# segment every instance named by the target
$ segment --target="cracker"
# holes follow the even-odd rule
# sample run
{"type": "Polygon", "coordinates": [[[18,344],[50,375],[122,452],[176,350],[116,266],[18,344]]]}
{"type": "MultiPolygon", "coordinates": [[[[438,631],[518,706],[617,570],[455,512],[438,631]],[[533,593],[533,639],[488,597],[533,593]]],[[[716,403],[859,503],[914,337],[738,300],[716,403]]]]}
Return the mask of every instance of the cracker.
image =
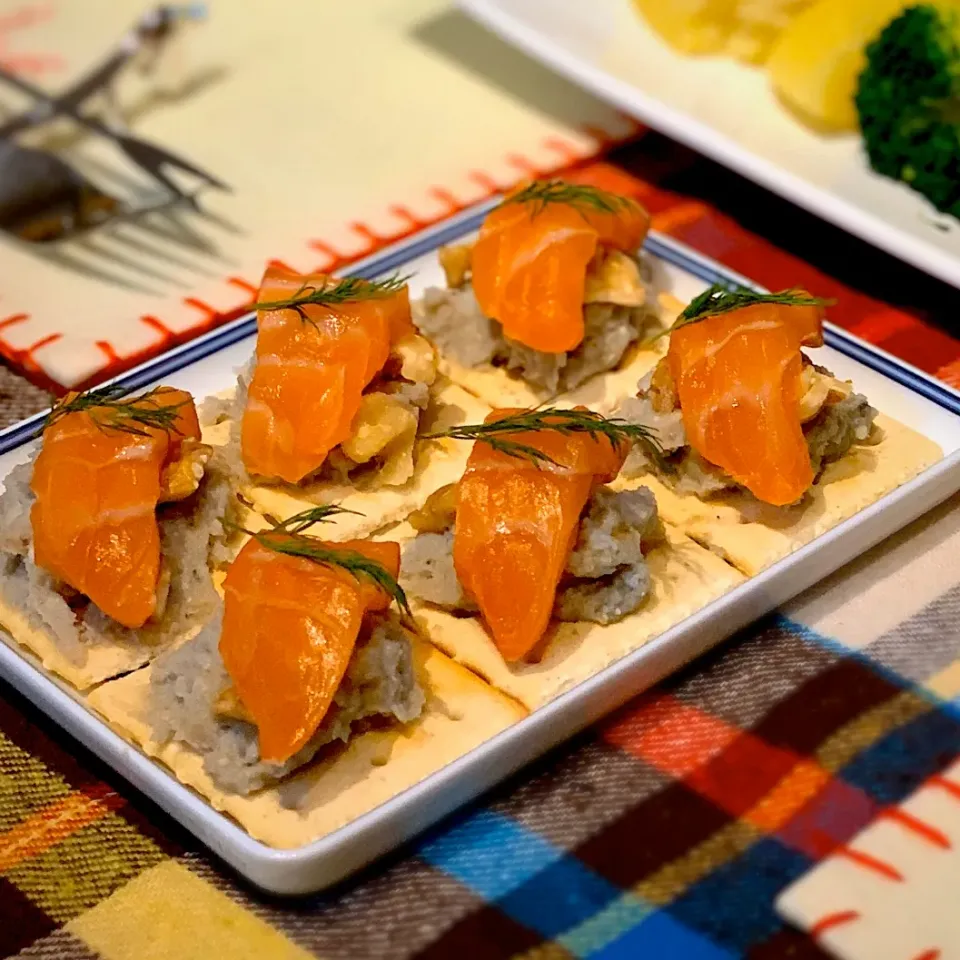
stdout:
{"type": "Polygon", "coordinates": [[[753,576],[849,518],[913,478],[944,456],[938,444],[902,424],[882,415],[876,421],[884,436],[876,446],[856,446],[844,458],[827,466],[807,497],[796,506],[777,507],[762,503],[744,492],[728,492],[703,500],[693,495],[679,495],[658,479],[649,476],[632,480],[619,479],[612,485],[619,490],[644,485],[654,491],[661,516],[697,542],[718,554],[747,576],[753,576]]]}
{"type": "Polygon", "coordinates": [[[352,739],[346,746],[329,751],[289,780],[246,797],[220,791],[204,771],[201,756],[181,743],[156,743],[146,720],[151,666],[100,687],[87,700],[122,736],[140,745],[146,754],[161,761],[184,783],[208,799],[213,807],[231,816],[256,839],[279,849],[297,848],[324,837],[403,792],[527,715],[523,708],[423,641],[415,641],[415,659],[428,698],[421,718],[403,727],[369,731],[352,739]]]}
{"type": "MultiPolygon", "coordinates": [[[[379,484],[375,472],[349,483],[318,482],[301,487],[273,484],[249,484],[241,486],[241,497],[258,512],[277,520],[282,520],[318,504],[335,503],[359,515],[345,514],[337,517],[337,523],[324,526],[323,535],[332,540],[364,538],[386,525],[401,520],[422,506],[431,493],[445,485],[460,480],[472,445],[461,440],[418,441],[414,476],[403,485],[394,487],[379,484]]],[[[445,383],[434,394],[434,407],[438,412],[430,429],[438,431],[457,424],[482,422],[490,410],[489,406],[455,384],[445,383]]]]}
{"type": "Polygon", "coordinates": [[[639,610],[620,622],[606,626],[590,623],[554,623],[547,635],[547,644],[540,662],[506,664],[478,617],[456,617],[445,611],[422,604],[416,606],[417,618],[430,640],[445,653],[533,711],[637,649],[743,582],[744,577],[722,560],[676,531],[667,529],[668,543],[651,551],[647,558],[652,584],[651,594],[639,610]]]}
{"type": "Polygon", "coordinates": [[[47,671],[55,674],[78,690],[83,691],[103,681],[141,667],[155,657],[166,644],[161,648],[131,639],[120,642],[101,638],[83,645],[82,658],[76,660],[67,655],[54,636],[43,626],[22,610],[0,597],[0,639],[12,646],[21,646],[31,653],[47,671]]]}
{"type": "Polygon", "coordinates": [[[493,407],[515,407],[528,408],[550,403],[567,407],[582,404],[600,413],[609,414],[624,396],[636,394],[637,382],[655,367],[667,350],[667,338],[661,337],[655,343],[630,347],[619,367],[605,373],[597,374],[573,390],[558,394],[532,386],[517,375],[489,364],[484,364],[474,368],[465,367],[453,360],[441,356],[439,369],[452,381],[493,407]]]}
{"type": "MultiPolygon", "coordinates": [[[[101,636],[88,632],[72,641],[58,636],[49,624],[70,622],[72,614],[51,586],[42,580],[30,585],[27,571],[23,565],[5,575],[0,588],[0,640],[11,646],[23,648],[45,668],[78,690],[84,691],[97,684],[143,666],[167,649],[196,634],[203,625],[203,606],[194,605],[183,612],[184,616],[171,622],[169,606],[166,621],[150,622],[141,629],[127,630],[116,636],[101,636]],[[201,621],[194,623],[187,619],[189,611],[201,621]],[[56,600],[57,606],[52,608],[49,601],[56,600]],[[37,604],[46,599],[41,610],[37,604]]],[[[227,476],[219,472],[208,471],[204,485],[193,501],[196,518],[208,513],[218,520],[222,520],[222,510],[234,495],[227,476]]],[[[214,554],[223,554],[228,548],[221,543],[215,552],[208,538],[205,559],[215,586],[217,575],[212,567],[217,560],[214,554]]],[[[188,579],[192,592],[201,589],[194,576],[190,574],[188,579]]]]}

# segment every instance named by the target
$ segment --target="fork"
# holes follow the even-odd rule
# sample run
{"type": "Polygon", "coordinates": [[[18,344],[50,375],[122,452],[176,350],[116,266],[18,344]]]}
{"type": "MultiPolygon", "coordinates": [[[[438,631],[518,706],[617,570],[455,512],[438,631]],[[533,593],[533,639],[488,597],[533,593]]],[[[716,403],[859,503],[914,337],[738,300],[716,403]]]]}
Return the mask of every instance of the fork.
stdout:
{"type": "MultiPolygon", "coordinates": [[[[52,97],[26,80],[0,67],[0,79],[40,102],[44,110],[44,118],[58,114],[66,115],[87,128],[114,141],[125,155],[170,191],[196,207],[196,198],[180,189],[174,181],[164,173],[163,168],[170,167],[192,174],[208,185],[227,191],[231,189],[223,181],[193,164],[164,149],[133,135],[115,130],[98,118],[87,116],[78,109],[77,104],[101,87],[104,82],[97,78],[104,74],[114,74],[122,64],[116,63],[123,54],[116,54],[109,62],[61,98],[52,97]]],[[[10,121],[0,128],[0,139],[33,125],[38,121],[27,114],[10,121]]]]}
{"type": "Polygon", "coordinates": [[[0,68],[0,78],[39,102],[34,108],[0,126],[0,141],[41,123],[59,114],[68,116],[87,128],[114,141],[126,156],[174,195],[196,207],[195,197],[185,193],[163,171],[165,165],[189,173],[211,186],[224,190],[230,189],[224,182],[187,161],[138,137],[110,126],[98,118],[82,114],[78,108],[93,94],[108,89],[112,80],[138,52],[148,45],[158,46],[170,36],[172,27],[178,19],[198,18],[204,11],[203,5],[183,6],[169,6],[163,5],[144,15],[122,41],[117,51],[69,90],[57,97],[52,97],[20,77],[0,68]]]}

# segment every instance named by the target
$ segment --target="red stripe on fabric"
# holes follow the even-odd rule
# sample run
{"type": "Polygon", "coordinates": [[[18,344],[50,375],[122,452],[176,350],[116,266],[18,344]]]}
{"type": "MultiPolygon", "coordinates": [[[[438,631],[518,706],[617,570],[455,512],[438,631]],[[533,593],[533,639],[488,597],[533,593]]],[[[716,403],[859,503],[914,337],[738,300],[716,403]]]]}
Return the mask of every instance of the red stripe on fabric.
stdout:
{"type": "Polygon", "coordinates": [[[898,808],[887,808],[880,812],[878,819],[884,819],[896,822],[914,834],[924,839],[930,843],[942,849],[948,850],[953,847],[946,835],[931,825],[898,808]]]}
{"type": "Polygon", "coordinates": [[[9,326],[11,326],[29,319],[29,315],[25,313],[18,313],[9,316],[2,320],[0,320],[0,329],[4,329],[9,326]]]}
{"type": "Polygon", "coordinates": [[[832,913],[825,916],[813,924],[810,928],[810,936],[815,939],[819,938],[827,931],[851,922],[860,918],[860,913],[853,910],[832,913]]]}
{"type": "Polygon", "coordinates": [[[934,371],[934,375],[939,379],[951,386],[956,387],[960,387],[960,359],[956,359],[934,371]]]}
{"type": "Polygon", "coordinates": [[[841,857],[862,868],[896,882],[902,882],[906,879],[894,866],[874,856],[847,846],[840,846],[834,852],[835,856],[841,857]]]}
{"type": "Polygon", "coordinates": [[[705,712],[681,702],[668,694],[642,699],[635,709],[602,730],[602,736],[608,742],[623,749],[656,767],[676,777],[684,777],[701,767],[742,734],[738,729],[705,712]]]}
{"type": "Polygon", "coordinates": [[[85,790],[68,794],[35,811],[0,835],[0,872],[7,872],[25,861],[35,857],[54,847],[63,840],[122,806],[125,801],[105,784],[95,784],[85,790]]]}
{"type": "Polygon", "coordinates": [[[915,320],[913,324],[881,342],[876,344],[886,351],[907,362],[927,372],[932,372],[943,366],[947,362],[957,359],[960,354],[960,344],[952,337],[931,325],[915,320]]]}
{"type": "Polygon", "coordinates": [[[634,177],[620,168],[609,163],[599,162],[590,164],[570,173],[567,179],[571,182],[595,187],[634,198],[647,200],[654,189],[647,183],[634,177]]]}
{"type": "MultiPolygon", "coordinates": [[[[751,733],[742,733],[713,758],[690,773],[686,779],[687,784],[734,816],[743,817],[788,778],[801,760],[798,754],[771,745],[751,733]]],[[[760,826],[764,826],[762,814],[758,814],[760,826]]],[[[824,786],[821,782],[816,792],[821,792],[824,786]]]]}
{"type": "Polygon", "coordinates": [[[656,213],[652,218],[652,227],[661,232],[671,233],[691,223],[698,222],[708,211],[706,205],[698,201],[692,200],[688,202],[672,207],[667,210],[656,213]]]}
{"type": "Polygon", "coordinates": [[[849,328],[852,333],[874,344],[881,344],[906,329],[914,328],[917,323],[916,319],[899,310],[881,308],[850,324],[849,328]]]}
{"type": "Polygon", "coordinates": [[[942,955],[941,949],[933,948],[926,951],[914,958],[914,960],[938,960],[942,955]]]}

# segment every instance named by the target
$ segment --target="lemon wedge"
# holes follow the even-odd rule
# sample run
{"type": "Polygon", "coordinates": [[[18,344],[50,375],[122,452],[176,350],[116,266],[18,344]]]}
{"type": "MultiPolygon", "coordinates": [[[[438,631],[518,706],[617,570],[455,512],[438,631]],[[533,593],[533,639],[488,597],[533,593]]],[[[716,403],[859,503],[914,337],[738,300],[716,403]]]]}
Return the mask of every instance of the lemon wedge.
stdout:
{"type": "Polygon", "coordinates": [[[865,65],[865,48],[893,18],[918,0],[818,0],[792,20],[780,35],[771,52],[767,65],[771,81],[778,95],[801,119],[819,131],[834,132],[856,130],[858,126],[854,97],[858,78],[865,65]]]}
{"type": "Polygon", "coordinates": [[[725,54],[750,63],[758,63],[764,60],[776,38],[798,13],[810,4],[813,0],[632,0],[635,7],[657,33],[679,52],[689,54],[725,54]]]}

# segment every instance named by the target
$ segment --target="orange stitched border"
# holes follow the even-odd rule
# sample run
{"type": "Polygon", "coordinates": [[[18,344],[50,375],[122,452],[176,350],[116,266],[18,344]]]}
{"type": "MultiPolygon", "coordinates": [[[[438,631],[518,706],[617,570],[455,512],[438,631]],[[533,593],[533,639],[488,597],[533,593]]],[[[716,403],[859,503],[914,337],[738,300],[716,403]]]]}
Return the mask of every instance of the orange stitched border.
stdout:
{"type": "Polygon", "coordinates": [[[935,846],[945,850],[952,848],[949,838],[941,831],[930,824],[914,816],[899,808],[887,808],[879,813],[877,819],[886,819],[899,824],[910,832],[935,846]]]}
{"type": "Polygon", "coordinates": [[[856,911],[852,910],[830,913],[817,921],[810,927],[810,935],[813,939],[817,939],[829,930],[846,924],[860,918],[860,914],[856,911]]]}
{"type": "Polygon", "coordinates": [[[843,858],[851,863],[886,879],[896,882],[904,882],[905,878],[901,872],[894,866],[879,858],[867,853],[848,846],[841,846],[834,851],[834,855],[843,858]]]}

